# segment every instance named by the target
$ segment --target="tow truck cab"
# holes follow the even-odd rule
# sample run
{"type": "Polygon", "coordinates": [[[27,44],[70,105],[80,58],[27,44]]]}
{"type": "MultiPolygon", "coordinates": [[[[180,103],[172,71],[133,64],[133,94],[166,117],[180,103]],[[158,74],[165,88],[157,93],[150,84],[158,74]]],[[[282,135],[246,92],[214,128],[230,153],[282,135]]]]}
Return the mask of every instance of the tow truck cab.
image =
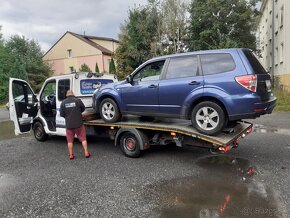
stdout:
{"type": "Polygon", "coordinates": [[[65,122],[64,118],[60,117],[60,111],[59,111],[61,102],[65,99],[67,90],[72,89],[76,97],[81,99],[85,105],[86,110],[92,108],[92,98],[93,92],[103,84],[111,83],[117,81],[116,76],[111,74],[87,73],[75,73],[51,77],[45,81],[38,95],[35,94],[31,87],[26,81],[14,78],[10,78],[9,83],[9,106],[10,118],[14,123],[16,135],[29,132],[32,129],[38,128],[38,134],[34,136],[41,141],[45,141],[48,135],[56,135],[65,136],[65,122]],[[19,96],[24,94],[24,101],[17,101],[17,96],[19,96]]]}

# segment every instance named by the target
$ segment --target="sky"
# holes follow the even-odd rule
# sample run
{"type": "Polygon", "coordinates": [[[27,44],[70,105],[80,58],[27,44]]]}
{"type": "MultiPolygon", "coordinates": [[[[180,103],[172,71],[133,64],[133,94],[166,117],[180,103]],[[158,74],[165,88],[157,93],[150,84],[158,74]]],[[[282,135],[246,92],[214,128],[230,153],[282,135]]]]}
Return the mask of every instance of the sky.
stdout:
{"type": "Polygon", "coordinates": [[[108,37],[118,39],[118,35],[120,31],[120,25],[128,18],[128,10],[136,6],[145,5],[148,0],[0,0],[0,26],[2,26],[1,32],[6,40],[11,36],[17,34],[26,38],[36,40],[40,45],[44,52],[48,50],[66,31],[70,31],[80,34],[92,35],[97,36],[108,37]]]}

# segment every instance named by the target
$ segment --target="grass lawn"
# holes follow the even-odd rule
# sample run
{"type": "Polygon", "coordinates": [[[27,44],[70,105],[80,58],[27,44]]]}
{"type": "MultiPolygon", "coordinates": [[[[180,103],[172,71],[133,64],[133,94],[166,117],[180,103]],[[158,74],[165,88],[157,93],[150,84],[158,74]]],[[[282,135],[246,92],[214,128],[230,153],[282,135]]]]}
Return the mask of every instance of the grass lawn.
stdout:
{"type": "Polygon", "coordinates": [[[4,104],[3,102],[1,105],[0,103],[0,108],[6,108],[6,103],[4,104]]]}
{"type": "Polygon", "coordinates": [[[280,110],[286,111],[290,111],[290,93],[285,91],[279,90],[274,90],[274,94],[277,98],[277,105],[274,110],[277,111],[282,111],[280,110]]]}

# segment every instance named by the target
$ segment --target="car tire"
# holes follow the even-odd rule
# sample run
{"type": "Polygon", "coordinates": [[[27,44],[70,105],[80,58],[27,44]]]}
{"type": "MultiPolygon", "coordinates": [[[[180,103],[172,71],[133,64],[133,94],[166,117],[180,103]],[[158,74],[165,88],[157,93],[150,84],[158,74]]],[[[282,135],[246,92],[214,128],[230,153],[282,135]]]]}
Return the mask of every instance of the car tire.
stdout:
{"type": "Polygon", "coordinates": [[[120,146],[122,150],[122,151],[127,157],[136,158],[140,156],[141,152],[140,147],[140,143],[136,136],[133,133],[129,132],[125,132],[121,137],[120,142],[120,146]]]}
{"type": "Polygon", "coordinates": [[[121,115],[118,107],[114,100],[110,98],[103,99],[100,105],[99,112],[100,110],[100,115],[103,120],[108,123],[113,123],[118,121],[121,119],[121,115]]]}
{"type": "Polygon", "coordinates": [[[227,122],[227,118],[225,113],[221,106],[214,102],[209,101],[205,101],[196,105],[192,111],[191,118],[192,125],[201,133],[209,135],[215,135],[222,131],[222,129],[226,126],[227,122]]]}
{"type": "Polygon", "coordinates": [[[34,123],[33,126],[33,131],[35,139],[39,141],[46,141],[48,137],[48,134],[46,134],[45,130],[41,122],[38,121],[34,123]]]}

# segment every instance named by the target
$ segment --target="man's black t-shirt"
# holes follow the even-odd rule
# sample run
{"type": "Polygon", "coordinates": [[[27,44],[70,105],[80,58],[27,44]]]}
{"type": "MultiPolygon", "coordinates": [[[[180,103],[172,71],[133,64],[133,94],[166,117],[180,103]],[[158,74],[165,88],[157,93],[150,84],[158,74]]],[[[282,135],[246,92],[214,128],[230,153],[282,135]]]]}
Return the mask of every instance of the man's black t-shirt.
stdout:
{"type": "Polygon", "coordinates": [[[82,118],[82,113],[85,109],[85,107],[82,101],[74,96],[69,96],[61,103],[60,110],[60,116],[65,118],[66,126],[66,128],[71,129],[75,128],[79,128],[83,123],[82,118]]]}

